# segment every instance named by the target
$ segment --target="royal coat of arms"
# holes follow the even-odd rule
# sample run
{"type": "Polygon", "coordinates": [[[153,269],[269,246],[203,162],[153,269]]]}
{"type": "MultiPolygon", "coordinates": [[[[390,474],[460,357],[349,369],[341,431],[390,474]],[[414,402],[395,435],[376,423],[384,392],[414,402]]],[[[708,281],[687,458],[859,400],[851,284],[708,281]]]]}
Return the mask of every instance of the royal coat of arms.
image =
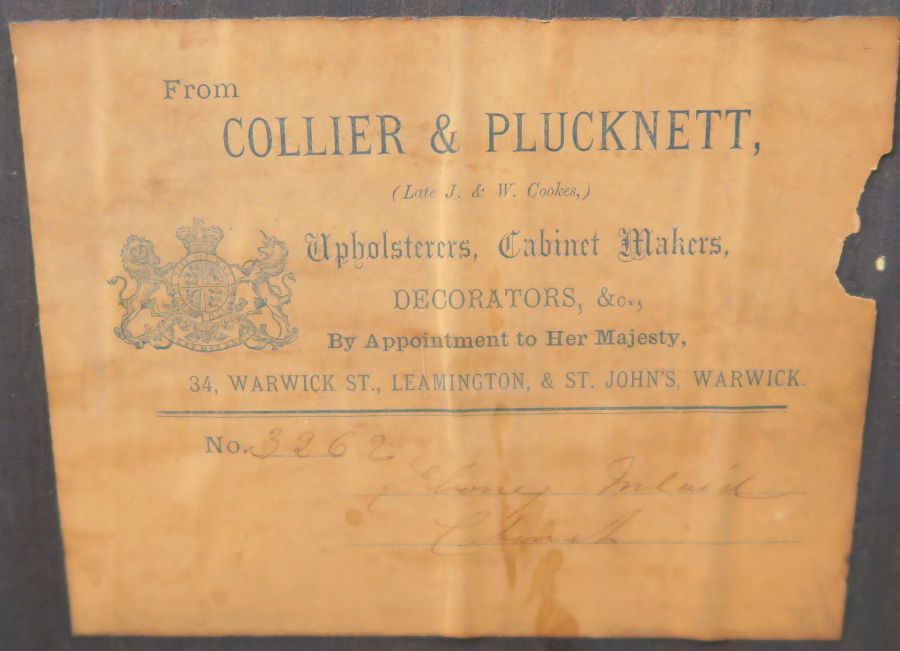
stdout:
{"type": "Polygon", "coordinates": [[[180,228],[175,234],[187,250],[185,256],[176,262],[162,265],[151,241],[138,235],[129,236],[121,251],[122,264],[130,279],[120,275],[110,279],[109,284],[123,283],[118,300],[124,311],[120,324],[113,330],[120,339],[140,349],[147,345],[161,349],[174,345],[200,352],[214,352],[241,345],[254,349],[279,348],[295,340],[299,331],[292,327],[284,309],[291,299],[292,291],[288,283],[294,281],[293,274],[284,272],[289,250],[283,241],[262,232],[263,242],[254,258],[242,264],[229,263],[217,255],[217,248],[225,233],[218,226],[206,226],[201,219],[195,219],[193,225],[180,228]],[[132,330],[142,327],[138,335],[132,330]]]}

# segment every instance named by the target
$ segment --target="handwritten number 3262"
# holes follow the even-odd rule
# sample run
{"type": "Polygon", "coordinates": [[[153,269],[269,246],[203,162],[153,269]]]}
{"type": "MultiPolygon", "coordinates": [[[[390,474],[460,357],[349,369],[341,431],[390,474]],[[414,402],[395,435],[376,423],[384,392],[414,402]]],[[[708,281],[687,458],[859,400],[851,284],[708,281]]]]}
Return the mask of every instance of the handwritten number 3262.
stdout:
{"type": "MultiPolygon", "coordinates": [[[[281,456],[294,456],[298,458],[339,458],[346,455],[351,445],[356,444],[351,437],[355,432],[351,430],[332,438],[326,436],[318,437],[316,433],[311,431],[301,432],[295,439],[291,455],[286,454],[281,456]]],[[[283,430],[279,428],[274,428],[268,432],[263,450],[257,450],[255,446],[248,447],[248,451],[255,457],[264,458],[275,455],[281,446],[283,430]]],[[[373,461],[386,461],[394,458],[394,454],[388,454],[382,450],[387,442],[387,437],[381,433],[370,436],[367,443],[364,447],[368,452],[368,458],[373,461]]]]}

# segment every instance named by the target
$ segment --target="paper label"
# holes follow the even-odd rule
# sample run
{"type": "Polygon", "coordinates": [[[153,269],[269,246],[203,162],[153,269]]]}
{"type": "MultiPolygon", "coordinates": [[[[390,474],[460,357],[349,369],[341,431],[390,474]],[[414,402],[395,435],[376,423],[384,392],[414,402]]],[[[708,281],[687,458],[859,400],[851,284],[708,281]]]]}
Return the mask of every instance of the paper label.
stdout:
{"type": "Polygon", "coordinates": [[[840,636],[874,323],[875,304],[846,295],[834,274],[844,238],[858,227],[855,209],[867,177],[891,141],[898,45],[895,19],[759,20],[532,21],[490,18],[421,20],[100,21],[12,24],[43,340],[73,630],[77,634],[212,635],[684,636],[702,638],[832,638],[840,636]]]}

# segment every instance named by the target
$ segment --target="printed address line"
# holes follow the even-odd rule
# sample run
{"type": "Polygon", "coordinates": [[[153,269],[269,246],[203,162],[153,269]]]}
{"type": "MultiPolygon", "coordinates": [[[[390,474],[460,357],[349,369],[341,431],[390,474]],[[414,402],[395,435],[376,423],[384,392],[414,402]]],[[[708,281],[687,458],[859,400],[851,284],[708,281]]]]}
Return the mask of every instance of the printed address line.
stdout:
{"type": "Polygon", "coordinates": [[[292,409],[270,410],[158,410],[155,416],[163,418],[255,418],[276,417],[309,418],[340,418],[370,416],[424,417],[431,416],[509,416],[587,414],[672,413],[717,413],[736,414],[759,413],[784,413],[788,411],[787,404],[751,404],[747,405],[642,405],[620,406],[605,405],[583,406],[482,407],[462,408],[382,408],[360,409],[292,409]]]}

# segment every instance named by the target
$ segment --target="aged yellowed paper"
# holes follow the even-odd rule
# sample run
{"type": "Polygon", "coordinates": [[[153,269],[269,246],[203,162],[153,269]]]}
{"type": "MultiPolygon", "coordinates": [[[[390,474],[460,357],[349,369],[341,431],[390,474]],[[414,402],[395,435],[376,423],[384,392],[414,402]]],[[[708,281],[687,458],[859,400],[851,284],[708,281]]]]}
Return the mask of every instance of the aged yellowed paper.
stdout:
{"type": "Polygon", "coordinates": [[[846,295],[834,274],[844,238],[858,227],[855,208],[867,176],[891,144],[898,29],[895,19],[697,21],[324,20],[102,21],[16,24],[12,29],[72,623],[76,634],[325,634],[833,638],[840,635],[875,311],[873,303],[846,295]]]}

